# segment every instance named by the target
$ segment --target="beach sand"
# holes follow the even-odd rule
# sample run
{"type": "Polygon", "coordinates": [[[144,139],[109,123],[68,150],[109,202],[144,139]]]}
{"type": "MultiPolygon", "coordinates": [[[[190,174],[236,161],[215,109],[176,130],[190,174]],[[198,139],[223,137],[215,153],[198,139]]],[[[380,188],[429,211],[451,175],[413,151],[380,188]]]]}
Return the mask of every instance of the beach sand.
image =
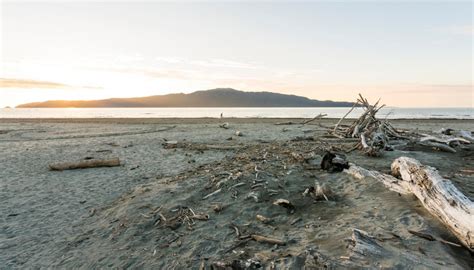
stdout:
{"type": "MultiPolygon", "coordinates": [[[[1,268],[155,268],[188,269],[223,261],[257,258],[266,267],[298,269],[303,266],[309,250],[314,250],[334,261],[344,261],[349,252],[347,245],[354,228],[366,231],[388,246],[425,258],[439,265],[439,269],[453,268],[470,269],[474,266],[473,258],[466,249],[424,239],[411,234],[407,230],[422,231],[451,242],[459,242],[439,221],[428,213],[413,195],[398,195],[374,180],[357,180],[344,173],[329,173],[318,168],[320,158],[327,147],[349,148],[354,142],[326,137],[326,126],[335,125],[337,119],[325,119],[306,125],[274,125],[279,122],[301,123],[302,119],[204,119],[0,119],[0,262],[1,268]],[[49,171],[48,164],[57,162],[110,157],[119,157],[123,165],[117,167],[62,171],[49,171]],[[336,195],[332,201],[317,201],[301,195],[316,180],[329,186],[336,195]],[[238,228],[240,235],[257,234],[284,240],[285,245],[280,246],[254,241],[239,241],[233,226],[238,228]],[[279,198],[290,200],[295,207],[294,214],[271,203],[279,198]],[[179,147],[168,149],[161,145],[166,139],[179,141],[179,147]],[[193,213],[210,215],[208,220],[185,219],[193,213]],[[314,164],[302,164],[298,155],[313,156],[314,164]],[[258,221],[255,215],[262,215],[272,220],[266,224],[258,221]],[[227,149],[209,149],[208,145],[217,146],[232,146],[227,149]],[[218,128],[224,122],[229,122],[229,129],[218,128]],[[202,198],[218,189],[222,190],[206,199],[202,198]],[[218,213],[212,209],[217,205],[224,207],[218,213]],[[244,136],[234,136],[238,129],[244,136]],[[160,214],[168,220],[160,221],[160,214]]],[[[427,149],[385,151],[384,157],[372,158],[363,155],[357,150],[347,154],[348,161],[369,169],[389,172],[391,161],[400,156],[414,157],[424,164],[435,167],[470,199],[474,198],[474,164],[473,145],[465,150],[450,154],[427,149]]],[[[391,120],[394,127],[432,133],[442,128],[473,130],[474,120],[391,120]]],[[[356,262],[360,266],[410,268],[394,258],[374,258],[374,261],[356,262]]]]}

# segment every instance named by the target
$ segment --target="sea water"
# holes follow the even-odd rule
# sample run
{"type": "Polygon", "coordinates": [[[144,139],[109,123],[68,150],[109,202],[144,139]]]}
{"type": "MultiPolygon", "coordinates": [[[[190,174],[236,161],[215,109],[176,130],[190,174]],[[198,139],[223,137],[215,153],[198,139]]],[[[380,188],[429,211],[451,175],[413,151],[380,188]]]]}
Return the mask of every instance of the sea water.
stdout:
{"type": "MultiPolygon", "coordinates": [[[[0,118],[202,118],[206,117],[217,118],[222,114],[225,117],[250,118],[311,118],[321,113],[326,114],[328,118],[340,118],[348,112],[351,108],[337,107],[303,107],[291,108],[287,107],[243,108],[220,108],[215,107],[211,108],[17,108],[10,108],[0,109],[0,118]]],[[[474,119],[474,108],[407,108],[385,107],[377,114],[379,118],[396,119],[428,119],[432,118],[449,119],[474,119]]],[[[348,118],[356,118],[363,112],[363,108],[355,108],[348,116],[348,118]]]]}

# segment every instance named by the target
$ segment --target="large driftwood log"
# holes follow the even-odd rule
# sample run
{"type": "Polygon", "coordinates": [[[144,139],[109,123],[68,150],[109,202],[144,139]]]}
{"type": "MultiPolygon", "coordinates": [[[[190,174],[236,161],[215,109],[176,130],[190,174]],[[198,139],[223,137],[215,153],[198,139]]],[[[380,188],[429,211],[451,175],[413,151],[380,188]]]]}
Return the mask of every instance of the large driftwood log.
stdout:
{"type": "Polygon", "coordinates": [[[401,178],[399,179],[392,176],[375,171],[371,171],[352,164],[345,172],[359,179],[368,178],[372,178],[381,182],[391,190],[395,191],[402,194],[414,194],[431,214],[440,219],[461,242],[462,244],[472,251],[474,251],[474,203],[457,189],[450,181],[441,177],[436,169],[428,166],[421,165],[417,160],[406,157],[401,157],[392,162],[392,174],[401,178]]]}
{"type": "Polygon", "coordinates": [[[353,233],[349,245],[350,252],[349,256],[350,262],[348,266],[360,265],[357,267],[370,266],[370,269],[382,268],[395,269],[412,269],[413,267],[423,269],[441,269],[445,268],[454,269],[464,269],[454,261],[450,260],[441,260],[427,256],[424,256],[420,253],[401,249],[383,242],[379,241],[375,238],[371,236],[366,232],[358,229],[353,229],[353,233]]]}
{"type": "Polygon", "coordinates": [[[96,159],[84,160],[76,162],[75,162],[54,163],[49,165],[50,170],[55,170],[60,171],[64,170],[83,169],[88,168],[105,167],[109,167],[120,166],[120,162],[119,158],[113,158],[111,159],[96,159]]]}
{"type": "Polygon", "coordinates": [[[457,237],[463,244],[472,251],[474,251],[474,203],[457,189],[450,181],[441,177],[435,168],[428,166],[424,166],[414,159],[406,157],[401,157],[392,162],[392,174],[401,178],[406,184],[410,190],[421,202],[429,212],[440,219],[457,237]]]}
{"type": "Polygon", "coordinates": [[[370,178],[381,182],[388,188],[391,190],[401,194],[410,194],[409,188],[409,184],[404,181],[398,179],[390,175],[384,174],[377,171],[369,170],[350,163],[350,168],[343,171],[358,179],[370,178]]]}

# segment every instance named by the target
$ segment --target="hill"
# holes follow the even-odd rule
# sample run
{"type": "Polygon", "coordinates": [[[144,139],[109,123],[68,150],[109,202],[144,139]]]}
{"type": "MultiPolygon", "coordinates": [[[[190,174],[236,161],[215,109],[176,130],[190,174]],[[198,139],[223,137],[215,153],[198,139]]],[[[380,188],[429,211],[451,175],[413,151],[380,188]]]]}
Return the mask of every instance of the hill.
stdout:
{"type": "Polygon", "coordinates": [[[180,94],[171,94],[132,98],[115,98],[99,100],[53,100],[47,101],[22,104],[16,108],[63,108],[67,107],[84,108],[124,107],[349,107],[354,104],[350,102],[343,102],[312,100],[302,96],[290,95],[268,92],[246,92],[228,88],[220,88],[216,89],[199,91],[188,94],[178,93],[180,94]]]}

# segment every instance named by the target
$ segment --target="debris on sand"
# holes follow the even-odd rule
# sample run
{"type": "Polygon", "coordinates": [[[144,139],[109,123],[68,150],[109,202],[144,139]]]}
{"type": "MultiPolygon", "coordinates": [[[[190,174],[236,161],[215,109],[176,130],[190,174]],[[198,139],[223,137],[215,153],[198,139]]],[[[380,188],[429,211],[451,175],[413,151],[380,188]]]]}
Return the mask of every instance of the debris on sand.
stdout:
{"type": "Polygon", "coordinates": [[[278,199],[273,202],[274,206],[275,205],[281,206],[287,209],[289,213],[294,213],[295,209],[295,207],[289,200],[283,199],[278,199]]]}
{"type": "Polygon", "coordinates": [[[118,158],[106,159],[101,159],[87,158],[81,161],[73,162],[53,163],[49,165],[50,170],[57,171],[67,170],[82,169],[92,168],[105,167],[113,167],[120,166],[120,159],[118,158]]]}
{"type": "Polygon", "coordinates": [[[314,186],[312,186],[308,188],[304,191],[302,195],[305,196],[309,195],[310,196],[317,201],[326,200],[324,201],[329,201],[334,199],[335,195],[331,189],[326,183],[320,184],[318,180],[315,180],[314,186]]]}
{"type": "Polygon", "coordinates": [[[321,164],[321,169],[331,172],[340,172],[344,170],[349,168],[349,164],[347,160],[346,159],[345,155],[341,154],[337,154],[329,151],[327,152],[326,152],[322,159],[321,164]]]}
{"type": "Polygon", "coordinates": [[[227,123],[220,124],[219,127],[225,129],[229,129],[229,123],[225,122],[227,123]]]}
{"type": "MultiPolygon", "coordinates": [[[[409,208],[412,201],[400,196],[423,194],[407,180],[407,172],[415,180],[424,175],[417,186],[430,185],[438,193],[444,193],[437,188],[446,179],[436,180],[426,166],[414,166],[400,163],[398,177],[373,170],[390,167],[381,159],[369,159],[365,155],[376,156],[417,138],[418,143],[422,142],[420,133],[397,130],[384,120],[379,120],[374,116],[382,106],[368,104],[362,97],[360,103],[365,109],[365,115],[348,126],[341,120],[331,132],[330,138],[308,133],[297,126],[285,134],[286,140],[253,140],[254,131],[250,129],[243,142],[235,137],[243,134],[236,132],[232,140],[226,140],[230,134],[227,125],[217,128],[221,133],[210,141],[199,140],[193,141],[176,136],[177,140],[166,141],[160,150],[170,155],[202,155],[207,151],[221,151],[222,159],[190,166],[178,174],[159,177],[154,181],[123,196],[108,207],[98,208],[85,231],[85,236],[94,239],[77,247],[99,252],[103,250],[125,250],[121,254],[139,254],[140,260],[130,262],[132,267],[151,266],[155,268],[248,269],[319,269],[395,268],[411,267],[418,260],[426,267],[438,267],[442,263],[448,268],[462,268],[466,262],[458,263],[452,252],[441,262],[438,256],[427,256],[418,252],[419,242],[432,238],[445,247],[460,249],[462,254],[471,243],[469,239],[459,240],[461,247],[452,238],[464,234],[468,238],[469,213],[458,214],[471,205],[464,200],[454,200],[462,196],[449,189],[454,198],[439,200],[429,197],[440,195],[428,194],[425,201],[419,198],[421,206],[430,202],[432,217],[419,217],[414,209],[409,208]],[[455,209],[459,217],[440,220],[452,230],[444,232],[452,235],[443,239],[437,230],[428,234],[421,233],[438,214],[443,215],[442,210],[430,201],[442,202],[445,209],[455,209]],[[345,147],[355,143],[361,151],[347,153],[345,147]],[[381,238],[377,230],[382,227],[394,234],[381,238]],[[352,164],[348,160],[370,166],[375,165],[368,170],[352,164]],[[461,224],[456,233],[449,224],[461,224]],[[395,193],[376,183],[381,182],[395,193]],[[398,212],[389,216],[390,211],[398,212]]],[[[467,142],[460,140],[450,142],[447,137],[445,142],[434,141],[458,149],[467,142]]],[[[311,123],[306,120],[291,123],[301,125],[311,123]]],[[[426,249],[425,255],[438,248],[434,246],[426,249]]],[[[447,136],[460,135],[453,129],[447,136]]],[[[319,133],[326,133],[326,128],[321,128],[319,133]]],[[[70,266],[66,260],[62,266],[70,266]]],[[[318,116],[310,120],[323,118],[318,116]]]]}

